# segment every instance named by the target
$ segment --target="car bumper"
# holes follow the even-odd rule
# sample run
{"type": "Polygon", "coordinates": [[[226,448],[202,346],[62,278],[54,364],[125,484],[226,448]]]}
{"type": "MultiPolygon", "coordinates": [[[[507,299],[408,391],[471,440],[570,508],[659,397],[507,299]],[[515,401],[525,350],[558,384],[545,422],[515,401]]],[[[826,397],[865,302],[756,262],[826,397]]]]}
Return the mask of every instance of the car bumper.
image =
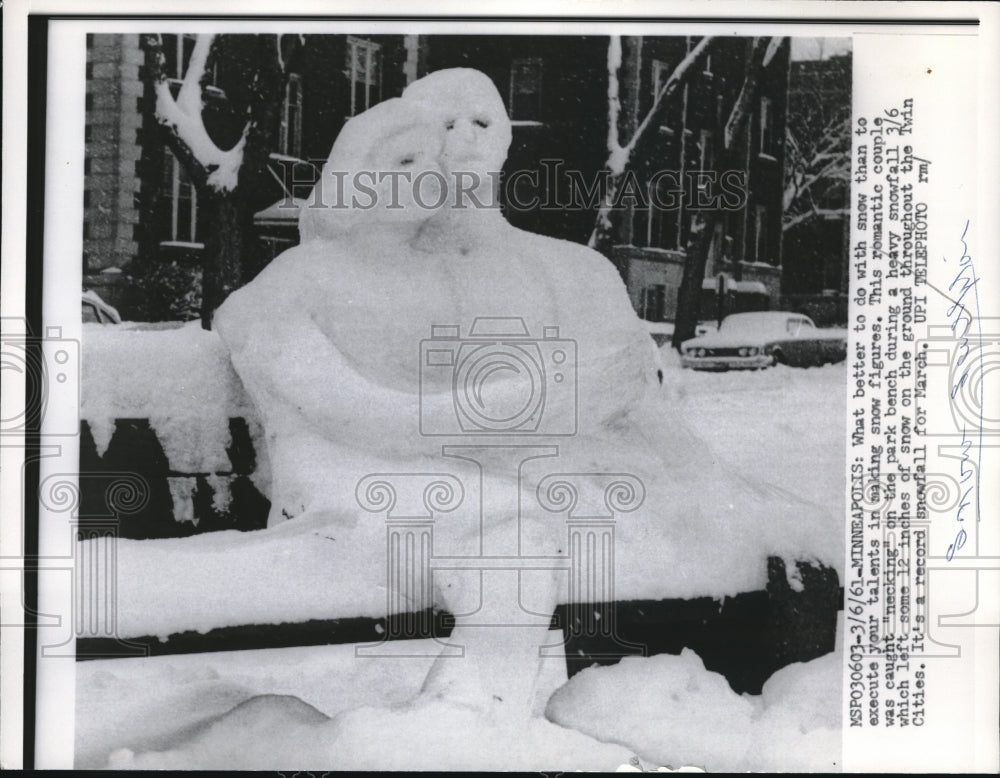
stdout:
{"type": "Polygon", "coordinates": [[[740,357],[721,356],[709,357],[699,357],[681,356],[681,362],[683,367],[694,369],[707,370],[752,369],[758,369],[771,366],[773,361],[771,355],[761,354],[756,356],[740,357]]]}

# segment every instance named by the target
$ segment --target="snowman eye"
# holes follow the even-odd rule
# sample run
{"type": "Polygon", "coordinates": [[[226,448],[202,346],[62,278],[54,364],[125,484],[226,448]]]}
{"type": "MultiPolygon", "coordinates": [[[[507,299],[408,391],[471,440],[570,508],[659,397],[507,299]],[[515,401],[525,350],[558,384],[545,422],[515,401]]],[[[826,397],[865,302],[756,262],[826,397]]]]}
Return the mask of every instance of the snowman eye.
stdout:
{"type": "Polygon", "coordinates": [[[451,120],[447,120],[445,124],[446,130],[450,130],[454,129],[456,123],[454,119],[449,119],[451,120]]]}
{"type": "Polygon", "coordinates": [[[490,126],[490,122],[486,119],[480,118],[474,119],[474,124],[479,127],[485,129],[490,126]]]}

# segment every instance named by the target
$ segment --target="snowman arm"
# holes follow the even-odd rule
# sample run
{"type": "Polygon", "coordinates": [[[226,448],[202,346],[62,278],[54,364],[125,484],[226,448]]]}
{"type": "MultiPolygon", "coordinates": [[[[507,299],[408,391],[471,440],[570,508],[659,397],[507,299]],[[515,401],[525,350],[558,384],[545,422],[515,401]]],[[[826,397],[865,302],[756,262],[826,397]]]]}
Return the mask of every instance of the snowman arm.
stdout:
{"type": "Polygon", "coordinates": [[[230,297],[217,320],[217,330],[229,346],[233,365],[265,419],[282,410],[295,414],[325,437],[360,443],[358,436],[371,435],[371,429],[379,430],[382,445],[393,443],[416,428],[417,396],[378,385],[358,374],[336,347],[314,322],[303,299],[294,304],[275,305],[273,295],[267,310],[258,305],[261,296],[245,288],[230,297]]]}

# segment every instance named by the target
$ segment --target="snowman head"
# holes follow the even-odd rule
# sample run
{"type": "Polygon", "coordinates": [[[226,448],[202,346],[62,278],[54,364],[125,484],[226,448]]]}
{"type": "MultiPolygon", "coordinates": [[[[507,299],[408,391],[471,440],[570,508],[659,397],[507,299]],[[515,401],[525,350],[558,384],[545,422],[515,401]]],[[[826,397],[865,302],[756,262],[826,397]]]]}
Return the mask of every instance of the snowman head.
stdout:
{"type": "Polygon", "coordinates": [[[360,228],[397,226],[416,230],[422,222],[430,218],[443,203],[444,176],[439,163],[442,154],[445,132],[436,116],[425,108],[395,98],[383,102],[349,120],[338,135],[312,196],[301,212],[299,222],[301,241],[340,238],[360,228]]]}
{"type": "Polygon", "coordinates": [[[433,113],[445,133],[443,152],[441,159],[442,166],[451,177],[463,171],[484,176],[499,173],[506,158],[512,137],[511,125],[501,97],[491,79],[480,71],[467,68],[454,68],[434,72],[414,82],[404,91],[402,99],[422,106],[433,113]]]}

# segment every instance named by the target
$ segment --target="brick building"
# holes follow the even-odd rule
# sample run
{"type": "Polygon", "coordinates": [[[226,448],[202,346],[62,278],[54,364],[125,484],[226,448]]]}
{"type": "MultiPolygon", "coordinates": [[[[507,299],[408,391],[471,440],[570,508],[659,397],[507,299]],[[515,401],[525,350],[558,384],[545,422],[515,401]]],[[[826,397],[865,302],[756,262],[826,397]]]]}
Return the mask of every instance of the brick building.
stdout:
{"type": "MultiPolygon", "coordinates": [[[[776,307],[780,296],[782,250],[781,231],[785,117],[790,46],[787,38],[762,73],[757,97],[743,132],[732,142],[740,151],[738,169],[745,195],[737,208],[725,210],[722,224],[717,227],[706,268],[706,307],[713,310],[714,277],[723,273],[730,283],[727,310],[764,306],[776,307]]],[[[644,183],[652,182],[657,171],[676,170],[687,187],[698,183],[693,176],[702,171],[723,176],[714,151],[746,78],[752,39],[717,37],[700,69],[683,89],[677,110],[666,115],[652,138],[641,150],[636,167],[644,183]]],[[[638,313],[649,320],[673,320],[691,225],[698,209],[697,200],[683,199],[676,209],[659,209],[651,197],[649,207],[632,207],[620,223],[616,251],[627,256],[629,291],[638,313]]],[[[623,108],[628,126],[634,127],[648,111],[661,84],[697,42],[692,38],[627,38],[623,58],[623,78],[632,84],[624,95],[623,108]]]]}
{"type": "Polygon", "coordinates": [[[127,267],[138,253],[136,231],[140,221],[140,162],[143,152],[142,133],[144,121],[142,110],[143,85],[139,75],[146,56],[139,48],[139,35],[89,35],[87,39],[85,154],[84,167],[85,179],[83,241],[84,284],[109,300],[118,299],[122,268],[127,267]]]}

